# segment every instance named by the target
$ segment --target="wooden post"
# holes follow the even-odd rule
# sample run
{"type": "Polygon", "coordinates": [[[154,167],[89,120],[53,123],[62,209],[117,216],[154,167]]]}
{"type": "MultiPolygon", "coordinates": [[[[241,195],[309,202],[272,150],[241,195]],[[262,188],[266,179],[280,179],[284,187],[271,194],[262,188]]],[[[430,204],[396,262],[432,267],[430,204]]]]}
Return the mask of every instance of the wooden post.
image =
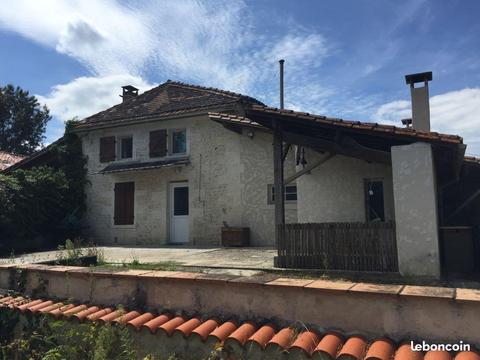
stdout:
{"type": "Polygon", "coordinates": [[[283,225],[285,223],[284,202],[284,180],[283,157],[283,138],[281,125],[278,120],[273,120],[273,147],[274,169],[274,178],[275,210],[275,245],[278,245],[279,234],[278,229],[279,225],[283,225]]]}

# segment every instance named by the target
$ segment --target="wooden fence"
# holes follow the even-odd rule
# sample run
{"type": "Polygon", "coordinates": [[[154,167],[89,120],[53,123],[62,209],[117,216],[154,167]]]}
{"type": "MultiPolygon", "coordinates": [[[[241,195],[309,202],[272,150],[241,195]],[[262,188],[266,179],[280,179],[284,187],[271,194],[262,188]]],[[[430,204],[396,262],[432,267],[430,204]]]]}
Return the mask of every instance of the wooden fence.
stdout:
{"type": "Polygon", "coordinates": [[[312,223],[279,225],[278,230],[278,256],[276,261],[277,267],[288,268],[318,269],[331,270],[360,271],[393,272],[398,272],[398,263],[394,221],[378,223],[312,223]]]}

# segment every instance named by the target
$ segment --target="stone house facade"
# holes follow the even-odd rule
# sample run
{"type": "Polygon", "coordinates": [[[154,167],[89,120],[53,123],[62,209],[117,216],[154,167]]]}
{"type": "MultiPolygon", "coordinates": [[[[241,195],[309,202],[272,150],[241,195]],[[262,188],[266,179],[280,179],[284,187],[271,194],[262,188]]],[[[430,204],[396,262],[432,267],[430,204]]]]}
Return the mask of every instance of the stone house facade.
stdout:
{"type": "MultiPolygon", "coordinates": [[[[168,244],[219,245],[223,225],[250,228],[250,244],[254,246],[274,246],[273,204],[270,198],[273,180],[271,135],[263,128],[227,128],[209,119],[207,115],[208,110],[225,111],[241,115],[243,102],[256,102],[256,100],[236,94],[178,83],[170,81],[135,98],[126,99],[115,109],[86,118],[76,129],[82,140],[83,150],[88,159],[87,209],[85,218],[86,236],[102,244],[162,246],[168,244]],[[157,154],[152,149],[155,133],[163,134],[167,139],[160,144],[166,150],[157,154]],[[146,108],[156,106],[154,115],[137,116],[146,108]],[[111,147],[110,159],[102,153],[102,140],[104,147],[111,147]],[[120,219],[126,211],[128,219],[120,219]],[[109,138],[113,145],[104,145],[109,138]],[[130,209],[121,209],[122,204],[130,209]]],[[[286,217],[291,222],[297,222],[296,190],[294,183],[289,189],[286,217]]],[[[293,154],[286,158],[286,172],[292,174],[295,170],[293,154]]]]}

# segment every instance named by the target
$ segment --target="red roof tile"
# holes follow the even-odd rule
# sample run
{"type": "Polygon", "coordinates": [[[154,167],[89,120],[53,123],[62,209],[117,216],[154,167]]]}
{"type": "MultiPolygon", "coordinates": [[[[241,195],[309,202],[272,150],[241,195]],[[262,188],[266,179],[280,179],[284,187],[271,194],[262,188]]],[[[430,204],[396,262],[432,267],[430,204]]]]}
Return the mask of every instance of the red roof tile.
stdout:
{"type": "Polygon", "coordinates": [[[208,111],[208,109],[222,108],[228,106],[232,107],[236,103],[240,102],[244,103],[263,104],[259,101],[251,97],[236,93],[219,89],[187,84],[168,80],[168,81],[160,85],[126,101],[89,117],[81,121],[76,127],[77,129],[88,128],[104,124],[108,124],[114,122],[135,120],[153,116],[156,117],[173,116],[177,114],[189,113],[201,111],[208,111]]]}
{"type": "MultiPolygon", "coordinates": [[[[156,316],[152,313],[147,312],[116,310],[94,306],[54,303],[50,300],[27,300],[22,297],[0,296],[0,308],[12,308],[23,312],[27,311],[33,314],[45,314],[68,319],[109,322],[125,324],[137,330],[147,329],[154,334],[159,328],[169,337],[176,333],[184,337],[198,336],[203,342],[210,338],[219,343],[224,342],[233,342],[241,346],[249,346],[254,345],[262,349],[276,348],[281,351],[299,352],[307,356],[313,355],[315,358],[345,360],[452,360],[454,354],[440,351],[430,351],[425,354],[411,350],[409,341],[398,345],[387,338],[379,338],[369,342],[364,337],[356,335],[345,338],[337,332],[327,332],[322,334],[316,331],[305,329],[296,330],[289,327],[278,329],[271,323],[258,327],[255,323],[248,321],[239,325],[234,321],[230,320],[222,323],[216,319],[207,319],[203,321],[197,317],[172,316],[169,312],[156,316]]],[[[480,360],[480,356],[475,350],[462,352],[455,354],[455,360],[480,360]]]]}
{"type": "MultiPolygon", "coordinates": [[[[286,119],[308,121],[320,125],[331,127],[349,128],[365,132],[373,135],[376,133],[384,135],[388,135],[406,138],[420,139],[428,141],[437,141],[458,144],[464,143],[460,136],[447,134],[442,134],[435,132],[429,132],[417,130],[410,128],[405,128],[388,125],[374,123],[354,121],[332,118],[328,118],[324,116],[298,112],[291,110],[284,110],[253,104],[247,112],[249,116],[254,117],[259,114],[280,116],[286,119]]],[[[217,121],[235,123],[241,125],[263,128],[262,125],[247,117],[243,117],[229,114],[209,112],[209,117],[213,120],[217,121]]]]}
{"type": "Polygon", "coordinates": [[[4,151],[0,151],[0,171],[5,169],[24,159],[26,156],[9,153],[4,151]]]}

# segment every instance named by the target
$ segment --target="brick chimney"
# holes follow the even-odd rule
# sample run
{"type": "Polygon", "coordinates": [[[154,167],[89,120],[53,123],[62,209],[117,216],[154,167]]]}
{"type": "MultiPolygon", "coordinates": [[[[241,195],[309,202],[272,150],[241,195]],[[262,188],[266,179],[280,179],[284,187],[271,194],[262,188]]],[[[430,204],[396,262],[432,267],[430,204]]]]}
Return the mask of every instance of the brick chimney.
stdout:
{"type": "Polygon", "coordinates": [[[432,72],[425,72],[423,73],[419,73],[407,75],[405,77],[406,83],[410,85],[412,106],[412,122],[411,126],[413,129],[425,131],[430,131],[430,120],[429,97],[428,82],[432,80],[432,72]],[[423,86],[415,87],[416,83],[423,83],[423,86]]]}
{"type": "Polygon", "coordinates": [[[131,85],[125,85],[127,86],[122,86],[123,92],[121,96],[123,100],[123,104],[124,103],[128,100],[137,96],[138,96],[138,93],[139,89],[131,85]]]}

